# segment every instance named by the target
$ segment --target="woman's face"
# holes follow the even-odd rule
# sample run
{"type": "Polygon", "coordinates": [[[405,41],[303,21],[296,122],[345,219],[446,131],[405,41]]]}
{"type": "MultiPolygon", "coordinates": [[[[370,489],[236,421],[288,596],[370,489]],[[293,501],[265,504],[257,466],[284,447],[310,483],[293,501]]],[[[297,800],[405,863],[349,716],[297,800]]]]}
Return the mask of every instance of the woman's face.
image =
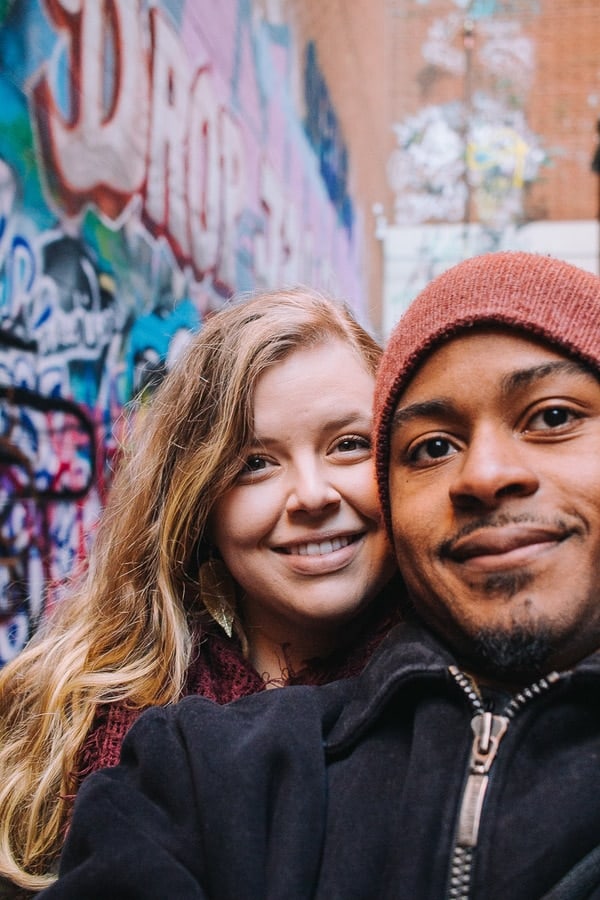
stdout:
{"type": "Polygon", "coordinates": [[[339,339],[315,347],[297,350],[261,375],[255,392],[253,441],[246,449],[243,465],[235,485],[216,502],[211,518],[213,540],[242,591],[242,613],[247,631],[257,628],[276,643],[310,642],[310,634],[326,633],[357,615],[391,577],[393,564],[378,509],[370,440],[374,379],[355,352],[339,339]]]}

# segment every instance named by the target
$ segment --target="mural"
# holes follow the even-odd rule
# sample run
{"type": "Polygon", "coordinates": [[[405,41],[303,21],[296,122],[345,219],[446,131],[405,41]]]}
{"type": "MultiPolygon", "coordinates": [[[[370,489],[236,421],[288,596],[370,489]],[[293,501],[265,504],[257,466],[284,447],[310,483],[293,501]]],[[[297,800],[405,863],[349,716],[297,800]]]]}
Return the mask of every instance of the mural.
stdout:
{"type": "MultiPolygon", "coordinates": [[[[402,268],[402,280],[387,297],[386,330],[392,325],[417,291],[442,270],[465,256],[515,246],[515,232],[528,224],[527,196],[530,186],[543,175],[543,168],[550,163],[549,153],[528,124],[526,113],[535,62],[535,46],[524,30],[519,16],[539,14],[538,2],[522,0],[447,0],[445,14],[437,15],[445,4],[437,4],[420,49],[422,64],[415,76],[423,101],[420,110],[395,124],[397,147],[389,161],[388,178],[395,196],[394,222],[402,229],[404,245],[414,245],[413,265],[402,268]],[[444,86],[446,99],[453,79],[455,99],[433,103],[439,84],[444,86]],[[414,242],[407,233],[414,229],[414,242]]],[[[425,21],[429,0],[420,0],[425,21]]]]}
{"type": "Polygon", "coordinates": [[[419,112],[396,124],[395,130],[398,146],[390,161],[390,181],[396,196],[395,219],[401,225],[435,222],[479,221],[498,236],[507,225],[524,218],[524,197],[527,186],[537,179],[541,168],[548,160],[540,139],[528,127],[525,111],[534,65],[534,45],[523,32],[519,20],[506,18],[508,3],[486,2],[463,3],[455,0],[447,16],[433,20],[421,49],[424,65],[419,75],[424,94],[428,93],[437,78],[450,75],[457,79],[457,99],[452,102],[424,105],[419,112]]]}
{"type": "Polygon", "coordinates": [[[45,609],[59,600],[65,580],[85,557],[124,440],[133,399],[155,386],[190,336],[236,291],[304,281],[345,295],[362,316],[365,293],[352,202],[348,192],[348,155],[314,49],[308,51],[305,74],[307,115],[294,107],[290,78],[292,36],[286,27],[269,25],[246,0],[4,0],[0,5],[0,632],[0,664],[18,653],[45,609]],[[315,125],[324,115],[329,123],[329,145],[315,143],[315,125]]]}

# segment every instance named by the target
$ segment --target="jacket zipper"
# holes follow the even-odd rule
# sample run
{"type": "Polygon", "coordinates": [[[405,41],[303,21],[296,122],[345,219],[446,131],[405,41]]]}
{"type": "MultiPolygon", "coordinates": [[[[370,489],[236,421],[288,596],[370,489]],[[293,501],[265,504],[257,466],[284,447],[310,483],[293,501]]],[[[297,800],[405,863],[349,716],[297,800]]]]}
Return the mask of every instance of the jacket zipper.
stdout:
{"type": "Polygon", "coordinates": [[[472,679],[455,666],[449,666],[449,672],[466,695],[474,714],[470,724],[474,737],[469,761],[468,774],[463,792],[458,819],[457,835],[451,862],[448,896],[452,900],[469,900],[473,859],[477,843],[484,801],[489,779],[489,772],[496,758],[500,744],[512,719],[529,702],[550,688],[560,677],[557,672],[552,672],[513,697],[507,705],[502,715],[495,715],[485,710],[479,691],[472,679]]]}

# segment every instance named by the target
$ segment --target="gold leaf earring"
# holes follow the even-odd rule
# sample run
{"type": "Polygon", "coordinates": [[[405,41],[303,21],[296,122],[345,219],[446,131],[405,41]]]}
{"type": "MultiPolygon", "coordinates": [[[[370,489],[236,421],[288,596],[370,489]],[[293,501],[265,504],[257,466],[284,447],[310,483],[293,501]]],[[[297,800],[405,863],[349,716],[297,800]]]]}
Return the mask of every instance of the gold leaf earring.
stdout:
{"type": "Polygon", "coordinates": [[[211,555],[200,567],[198,578],[199,583],[200,597],[208,613],[219,626],[223,629],[227,636],[231,639],[235,612],[235,590],[233,580],[223,561],[211,555]]]}

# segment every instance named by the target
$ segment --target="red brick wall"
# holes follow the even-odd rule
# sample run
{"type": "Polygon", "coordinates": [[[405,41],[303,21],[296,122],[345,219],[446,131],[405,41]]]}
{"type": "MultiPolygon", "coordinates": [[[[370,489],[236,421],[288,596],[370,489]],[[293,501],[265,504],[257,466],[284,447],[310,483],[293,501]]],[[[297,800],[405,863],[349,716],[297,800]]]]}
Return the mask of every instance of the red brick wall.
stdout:
{"type": "MultiPolygon", "coordinates": [[[[590,171],[590,162],[597,144],[596,121],[600,114],[600,6],[593,0],[497,0],[470,4],[475,28],[471,70],[471,96],[482,89],[508,106],[521,111],[527,126],[546,154],[546,161],[526,189],[523,214],[526,219],[569,220],[595,217],[597,179],[590,171]],[[491,69],[491,29],[495,29],[496,70],[491,69]]],[[[453,0],[431,0],[419,6],[412,0],[395,0],[388,6],[393,48],[391,67],[392,115],[398,122],[430,105],[441,105],[464,100],[468,85],[459,60],[465,54],[462,26],[467,15],[453,0]],[[430,59],[437,52],[439,65],[430,59]],[[437,51],[434,47],[433,31],[437,37],[437,51]]]]}
{"type": "Polygon", "coordinates": [[[387,162],[394,145],[391,110],[390,58],[391,52],[389,18],[385,0],[352,0],[348,2],[316,0],[289,0],[287,12],[296,36],[299,55],[304,53],[307,42],[315,41],[318,57],[349,152],[352,195],[357,205],[358,226],[364,229],[365,250],[371,318],[375,326],[381,320],[382,258],[381,243],[375,239],[375,221],[372,210],[374,203],[382,203],[386,212],[391,215],[391,194],[386,175],[387,162]]]}

